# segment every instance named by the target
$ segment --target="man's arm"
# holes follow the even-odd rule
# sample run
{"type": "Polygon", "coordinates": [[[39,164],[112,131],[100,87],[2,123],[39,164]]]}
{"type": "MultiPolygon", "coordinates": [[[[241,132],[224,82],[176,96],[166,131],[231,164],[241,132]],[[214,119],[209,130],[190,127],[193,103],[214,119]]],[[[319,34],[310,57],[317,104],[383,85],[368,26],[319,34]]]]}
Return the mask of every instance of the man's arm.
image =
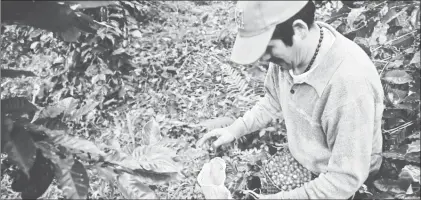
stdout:
{"type": "Polygon", "coordinates": [[[339,107],[323,117],[323,127],[327,132],[327,138],[334,139],[334,144],[332,148],[332,154],[328,164],[327,172],[319,175],[319,177],[307,183],[302,187],[286,192],[281,192],[270,197],[278,199],[327,199],[331,198],[340,199],[346,199],[352,196],[367,179],[369,172],[372,149],[372,144],[376,107],[373,97],[368,93],[348,101],[345,105],[339,107]]]}
{"type": "Polygon", "coordinates": [[[280,104],[277,96],[275,87],[278,85],[276,81],[278,74],[275,74],[274,66],[270,64],[265,80],[265,96],[257,102],[257,104],[250,110],[245,113],[243,117],[238,118],[233,124],[227,127],[230,133],[232,133],[237,139],[242,136],[263,128],[270,122],[280,114],[281,110],[280,104]]]}

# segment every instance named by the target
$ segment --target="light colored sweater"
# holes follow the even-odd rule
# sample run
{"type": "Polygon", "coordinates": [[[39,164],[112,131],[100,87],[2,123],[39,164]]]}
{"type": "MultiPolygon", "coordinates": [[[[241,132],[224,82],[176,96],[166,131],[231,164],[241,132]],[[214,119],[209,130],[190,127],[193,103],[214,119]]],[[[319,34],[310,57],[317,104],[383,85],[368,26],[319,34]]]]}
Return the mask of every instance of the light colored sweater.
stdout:
{"type": "Polygon", "coordinates": [[[329,50],[318,62],[318,66],[306,76],[304,83],[300,84],[292,84],[292,78],[289,72],[282,70],[277,66],[271,65],[268,70],[265,82],[266,94],[255,106],[242,117],[238,119],[228,128],[237,138],[265,127],[273,119],[282,114],[285,120],[289,150],[295,159],[306,168],[319,176],[302,187],[286,192],[281,192],[274,196],[278,199],[346,199],[352,196],[366,180],[370,173],[377,171],[380,167],[382,159],[380,155],[382,148],[381,120],[384,108],[383,101],[384,94],[378,73],[370,59],[358,45],[343,36],[330,26],[321,22],[316,22],[321,26],[332,33],[335,39],[329,50]]]}

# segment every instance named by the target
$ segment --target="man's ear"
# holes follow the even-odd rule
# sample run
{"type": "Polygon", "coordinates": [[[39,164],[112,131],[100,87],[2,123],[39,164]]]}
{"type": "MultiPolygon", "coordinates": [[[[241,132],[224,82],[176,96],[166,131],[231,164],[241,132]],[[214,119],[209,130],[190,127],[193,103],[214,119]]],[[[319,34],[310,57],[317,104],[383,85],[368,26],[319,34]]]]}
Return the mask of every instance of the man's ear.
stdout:
{"type": "Polygon", "coordinates": [[[294,31],[294,36],[298,37],[299,39],[303,40],[307,37],[309,32],[309,28],[305,22],[299,19],[300,20],[295,20],[292,25],[292,27],[294,31]]]}

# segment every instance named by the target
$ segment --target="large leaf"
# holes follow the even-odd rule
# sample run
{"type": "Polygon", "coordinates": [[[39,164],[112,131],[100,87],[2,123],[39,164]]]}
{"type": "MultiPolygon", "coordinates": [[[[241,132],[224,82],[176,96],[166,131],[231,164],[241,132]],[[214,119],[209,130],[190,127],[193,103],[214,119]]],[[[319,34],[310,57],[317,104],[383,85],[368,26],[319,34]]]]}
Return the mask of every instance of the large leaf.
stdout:
{"type": "Polygon", "coordinates": [[[187,142],[180,139],[176,139],[165,137],[159,141],[159,142],[155,144],[155,146],[159,146],[169,148],[178,152],[179,150],[187,148],[189,144],[187,142]]]}
{"type": "Polygon", "coordinates": [[[141,181],[138,177],[126,173],[120,174],[117,179],[117,185],[120,191],[126,199],[158,199],[158,198],[154,192],[147,186],[141,182],[141,181]]]}
{"type": "Polygon", "coordinates": [[[154,144],[158,142],[162,139],[160,132],[159,124],[154,120],[156,119],[152,119],[144,125],[143,130],[143,137],[146,141],[145,142],[146,145],[154,144]]]}
{"type": "Polygon", "coordinates": [[[95,8],[99,7],[103,7],[111,5],[117,5],[117,1],[64,1],[64,3],[65,3],[72,6],[72,8],[77,9],[95,8]]]}
{"type": "Polygon", "coordinates": [[[420,183],[420,168],[419,166],[411,165],[406,165],[402,170],[402,172],[400,173],[406,172],[410,175],[414,182],[416,182],[420,183]]]}
{"type": "Polygon", "coordinates": [[[94,143],[88,140],[68,135],[69,134],[65,131],[61,130],[51,130],[42,126],[32,125],[34,124],[31,124],[27,125],[31,130],[44,132],[50,139],[53,142],[57,145],[60,145],[64,147],[76,150],[82,151],[87,153],[105,156],[105,153],[100,150],[94,143]]]}
{"type": "Polygon", "coordinates": [[[4,150],[8,155],[12,162],[16,165],[30,178],[30,170],[35,162],[36,154],[36,148],[34,143],[29,133],[22,127],[18,126],[14,126],[10,136],[10,140],[5,145],[4,150]]]}
{"type": "Polygon", "coordinates": [[[404,189],[400,187],[399,181],[390,179],[389,179],[382,178],[375,181],[374,182],[374,186],[379,190],[383,192],[401,193],[403,193],[405,192],[407,188],[404,189]]]}
{"type": "Polygon", "coordinates": [[[407,153],[420,152],[420,140],[415,140],[417,141],[414,141],[410,144],[408,146],[407,153]]]}
{"type": "Polygon", "coordinates": [[[157,173],[152,171],[137,169],[139,170],[135,170],[135,175],[139,177],[142,181],[143,182],[149,185],[158,185],[165,184],[171,181],[179,180],[180,174],[181,173],[157,173]]]}
{"type": "Polygon", "coordinates": [[[53,162],[50,160],[44,157],[40,150],[37,150],[36,160],[35,161],[34,165],[31,169],[30,173],[31,177],[29,180],[28,184],[22,192],[21,195],[22,199],[36,199],[43,195],[53,181],[55,168],[53,162]]]}
{"type": "Polygon", "coordinates": [[[103,167],[101,164],[97,164],[96,166],[95,164],[95,168],[99,174],[100,175],[103,177],[105,177],[105,179],[111,182],[114,182],[116,179],[118,175],[113,169],[108,166],[103,167]]]}
{"type": "Polygon", "coordinates": [[[36,74],[30,71],[18,70],[5,69],[1,69],[1,74],[2,78],[14,78],[23,76],[30,77],[36,76],[36,74]]]}
{"type": "Polygon", "coordinates": [[[419,51],[415,53],[411,61],[410,60],[410,64],[413,64],[416,65],[419,69],[420,65],[420,58],[421,54],[420,56],[420,51],[419,51]]]}
{"type": "Polygon", "coordinates": [[[131,156],[126,154],[119,151],[115,151],[115,152],[108,153],[105,157],[105,160],[108,162],[113,163],[125,168],[132,170],[140,169],[141,167],[139,163],[135,158],[131,156]]]}
{"type": "Polygon", "coordinates": [[[86,199],[88,194],[89,184],[89,178],[86,170],[82,164],[79,161],[75,160],[69,168],[69,162],[63,160],[63,162],[58,164],[60,167],[57,178],[59,186],[62,190],[64,195],[69,199],[86,199]]]}
{"type": "Polygon", "coordinates": [[[88,153],[93,154],[104,156],[106,154],[100,150],[94,143],[88,140],[81,138],[71,136],[67,134],[63,131],[49,131],[48,135],[50,135],[52,141],[56,144],[72,149],[77,150],[88,153]],[[54,136],[52,135],[55,134],[54,136]]]}
{"type": "Polygon", "coordinates": [[[99,102],[92,100],[88,100],[85,105],[80,108],[75,112],[74,111],[73,115],[72,115],[70,120],[74,120],[78,119],[83,116],[87,114],[93,110],[94,110],[95,107],[99,105],[99,102]]]}
{"type": "Polygon", "coordinates": [[[22,113],[28,113],[33,112],[38,110],[37,107],[27,100],[26,98],[22,97],[12,97],[14,98],[9,98],[1,100],[1,112],[4,113],[11,113],[15,112],[22,113]]]}
{"type": "Polygon", "coordinates": [[[149,146],[145,146],[137,147],[133,152],[133,156],[139,163],[143,169],[151,171],[158,173],[176,173],[180,172],[181,168],[180,164],[174,161],[173,159],[176,155],[176,152],[174,150],[164,147],[151,145],[149,146]]]}
{"type": "Polygon", "coordinates": [[[59,102],[54,105],[49,106],[39,111],[37,118],[54,118],[63,113],[64,113],[65,116],[71,116],[72,112],[74,112],[77,106],[78,102],[78,100],[71,97],[69,97],[59,101],[59,102]]]}
{"type": "Polygon", "coordinates": [[[411,75],[406,72],[402,70],[393,70],[386,72],[386,73],[383,79],[394,84],[403,84],[408,83],[413,81],[413,79],[411,75]]]}
{"type": "Polygon", "coordinates": [[[207,128],[209,130],[217,128],[220,128],[225,127],[231,125],[234,121],[235,120],[229,117],[220,117],[218,118],[212,119],[204,121],[198,124],[199,126],[203,126],[207,128]]]}

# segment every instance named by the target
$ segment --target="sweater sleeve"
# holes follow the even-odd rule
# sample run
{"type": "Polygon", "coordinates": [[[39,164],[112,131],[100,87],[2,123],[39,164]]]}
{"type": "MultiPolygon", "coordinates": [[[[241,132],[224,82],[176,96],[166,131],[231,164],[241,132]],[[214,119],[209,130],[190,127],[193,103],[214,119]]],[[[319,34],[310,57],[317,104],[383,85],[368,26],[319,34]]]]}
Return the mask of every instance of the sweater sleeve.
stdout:
{"type": "Polygon", "coordinates": [[[273,65],[271,65],[268,70],[265,80],[265,96],[260,99],[251,110],[247,111],[243,116],[234,121],[234,123],[228,127],[227,127],[230,131],[237,139],[242,136],[263,128],[270,122],[280,114],[281,110],[280,104],[278,100],[276,91],[278,76],[276,69],[275,71],[273,65]]]}
{"type": "Polygon", "coordinates": [[[346,199],[351,197],[365,181],[368,177],[372,150],[372,143],[375,115],[375,104],[372,96],[365,94],[347,101],[347,103],[335,109],[331,112],[323,117],[322,125],[326,133],[327,139],[333,141],[331,148],[331,155],[326,172],[319,175],[319,177],[307,183],[302,187],[286,192],[280,192],[271,197],[278,199],[346,199]]]}

